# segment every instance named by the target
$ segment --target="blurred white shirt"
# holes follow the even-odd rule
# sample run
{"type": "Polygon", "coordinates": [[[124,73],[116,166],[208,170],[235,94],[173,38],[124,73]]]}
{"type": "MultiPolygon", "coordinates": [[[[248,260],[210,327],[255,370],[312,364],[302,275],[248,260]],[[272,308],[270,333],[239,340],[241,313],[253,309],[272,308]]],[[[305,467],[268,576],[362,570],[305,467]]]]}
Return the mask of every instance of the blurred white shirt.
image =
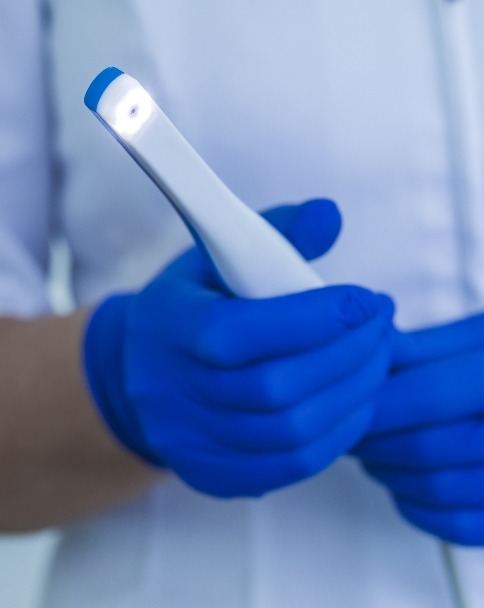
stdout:
{"type": "MultiPolygon", "coordinates": [[[[52,31],[40,22],[34,0],[22,4],[0,3],[0,73],[7,76],[0,97],[0,303],[2,312],[32,315],[46,311],[47,245],[54,229],[66,239],[72,256],[72,287],[77,304],[92,304],[113,290],[139,287],[190,241],[184,227],[154,187],[81,105],[83,94],[92,77],[106,65],[117,65],[146,83],[175,123],[234,191],[255,208],[320,196],[335,198],[344,213],[345,230],[338,244],[317,266],[328,282],[354,282],[391,293],[398,300],[401,325],[423,325],[482,309],[484,302],[483,134],[484,102],[484,4],[478,0],[338,0],[307,0],[302,4],[286,0],[118,0],[114,2],[53,0],[52,31]],[[42,90],[42,40],[50,40],[51,127],[42,90]],[[63,164],[63,190],[53,197],[54,155],[63,164]]],[[[173,479],[154,489],[147,497],[65,530],[44,602],[47,608],[132,608],[136,606],[282,608],[327,606],[342,608],[452,607],[449,585],[437,541],[402,522],[385,493],[368,480],[352,461],[343,460],[316,478],[257,501],[218,502],[195,493],[173,479]]],[[[469,608],[484,605],[483,552],[455,550],[469,608]]]]}

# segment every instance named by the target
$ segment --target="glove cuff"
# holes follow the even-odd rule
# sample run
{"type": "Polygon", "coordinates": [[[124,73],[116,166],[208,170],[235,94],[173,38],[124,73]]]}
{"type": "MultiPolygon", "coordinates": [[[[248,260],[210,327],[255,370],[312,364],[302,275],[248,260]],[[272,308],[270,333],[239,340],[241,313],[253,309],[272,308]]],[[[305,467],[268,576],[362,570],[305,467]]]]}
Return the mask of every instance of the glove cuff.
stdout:
{"type": "Polygon", "coordinates": [[[88,321],[85,333],[83,347],[83,362],[88,388],[99,413],[110,431],[123,446],[150,463],[155,464],[154,460],[146,451],[142,434],[133,409],[125,394],[124,345],[126,333],[126,319],[134,295],[114,295],[103,302],[93,313],[88,321]]]}

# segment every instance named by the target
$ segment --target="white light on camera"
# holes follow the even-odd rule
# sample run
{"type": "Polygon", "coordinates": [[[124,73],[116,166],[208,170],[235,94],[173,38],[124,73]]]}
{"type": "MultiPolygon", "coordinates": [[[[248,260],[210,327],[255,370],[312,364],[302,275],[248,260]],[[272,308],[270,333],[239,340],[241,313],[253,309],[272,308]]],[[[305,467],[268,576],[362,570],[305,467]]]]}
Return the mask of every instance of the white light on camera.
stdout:
{"type": "Polygon", "coordinates": [[[112,127],[115,131],[121,135],[135,135],[146,123],[152,115],[154,103],[149,94],[141,87],[137,87],[127,92],[114,110],[114,119],[112,127]]]}

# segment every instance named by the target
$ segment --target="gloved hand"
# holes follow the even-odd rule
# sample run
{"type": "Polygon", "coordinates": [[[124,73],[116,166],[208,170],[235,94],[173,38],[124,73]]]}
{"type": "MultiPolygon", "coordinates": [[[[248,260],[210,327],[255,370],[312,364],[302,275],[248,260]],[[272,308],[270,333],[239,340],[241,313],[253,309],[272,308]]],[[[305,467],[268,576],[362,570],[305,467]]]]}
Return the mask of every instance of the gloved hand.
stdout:
{"type": "MultiPolygon", "coordinates": [[[[171,469],[191,486],[203,492],[220,497],[256,496],[314,475],[350,449],[368,429],[372,418],[372,400],[387,374],[389,362],[389,336],[394,306],[388,298],[357,287],[330,287],[284,297],[262,300],[250,300],[233,297],[221,286],[204,254],[196,247],[173,263],[139,293],[109,297],[91,316],[85,340],[85,367],[96,405],[112,431],[124,445],[153,464],[171,469]]],[[[341,219],[335,205],[327,201],[312,201],[297,207],[288,206],[275,209],[266,216],[309,259],[326,252],[337,237],[341,219]]]]}
{"type": "Polygon", "coordinates": [[[395,335],[395,369],[377,399],[375,418],[371,433],[356,451],[368,472],[387,487],[392,494],[402,515],[416,526],[448,541],[466,545],[484,545],[484,314],[456,323],[419,332],[395,335]]]}

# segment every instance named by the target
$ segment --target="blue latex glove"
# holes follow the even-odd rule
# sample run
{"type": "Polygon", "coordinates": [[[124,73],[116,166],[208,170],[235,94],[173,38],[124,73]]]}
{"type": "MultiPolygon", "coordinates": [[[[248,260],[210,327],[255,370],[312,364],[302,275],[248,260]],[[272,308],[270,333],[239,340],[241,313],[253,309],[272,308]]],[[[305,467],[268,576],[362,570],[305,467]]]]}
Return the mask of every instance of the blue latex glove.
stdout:
{"type": "Polygon", "coordinates": [[[390,490],[402,515],[418,527],[451,542],[468,545],[484,545],[484,314],[454,324],[397,336],[395,340],[395,369],[378,398],[375,419],[371,434],[357,450],[367,471],[390,490]]]}
{"type": "MultiPolygon", "coordinates": [[[[217,497],[256,496],[316,474],[349,450],[371,426],[373,394],[380,388],[388,372],[393,305],[388,298],[357,287],[331,287],[285,297],[262,300],[250,300],[233,297],[222,288],[204,254],[196,248],[181,256],[139,293],[111,297],[96,310],[89,323],[85,343],[85,367],[95,401],[109,427],[123,444],[151,463],[170,469],[194,488],[217,497]]],[[[341,221],[335,205],[327,201],[311,201],[299,207],[280,207],[266,215],[308,259],[324,253],[336,239],[341,221]]]]}

